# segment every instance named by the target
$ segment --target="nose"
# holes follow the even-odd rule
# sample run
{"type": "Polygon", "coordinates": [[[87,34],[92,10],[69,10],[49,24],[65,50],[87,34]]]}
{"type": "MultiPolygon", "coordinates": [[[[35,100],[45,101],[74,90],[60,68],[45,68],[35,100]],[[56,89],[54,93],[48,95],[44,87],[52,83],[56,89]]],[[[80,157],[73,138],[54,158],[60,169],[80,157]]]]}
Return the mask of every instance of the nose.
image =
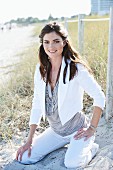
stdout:
{"type": "Polygon", "coordinates": [[[49,48],[50,48],[54,47],[54,43],[49,43],[49,48]]]}

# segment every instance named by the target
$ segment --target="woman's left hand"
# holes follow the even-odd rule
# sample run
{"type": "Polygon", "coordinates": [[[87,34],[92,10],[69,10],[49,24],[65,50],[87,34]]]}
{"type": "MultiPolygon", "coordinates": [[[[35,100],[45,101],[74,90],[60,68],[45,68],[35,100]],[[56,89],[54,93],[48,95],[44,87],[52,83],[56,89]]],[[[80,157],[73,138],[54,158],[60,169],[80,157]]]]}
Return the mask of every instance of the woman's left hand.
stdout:
{"type": "Polygon", "coordinates": [[[74,134],[74,139],[77,140],[82,139],[80,138],[85,138],[84,141],[85,141],[89,138],[94,135],[95,131],[96,130],[94,130],[89,127],[88,129],[85,128],[79,129],[77,133],[76,134],[75,136],[74,134]]]}

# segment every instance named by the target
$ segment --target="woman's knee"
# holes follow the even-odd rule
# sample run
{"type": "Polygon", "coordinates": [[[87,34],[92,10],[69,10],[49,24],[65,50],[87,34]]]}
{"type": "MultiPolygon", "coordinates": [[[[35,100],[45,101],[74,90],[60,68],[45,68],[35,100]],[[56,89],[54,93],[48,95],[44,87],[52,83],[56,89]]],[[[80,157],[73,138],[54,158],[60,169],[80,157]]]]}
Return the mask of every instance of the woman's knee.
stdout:
{"type": "Polygon", "coordinates": [[[77,158],[69,158],[69,159],[65,157],[64,164],[67,168],[72,168],[83,167],[84,165],[84,164],[83,160],[79,159],[79,157],[77,158]]]}
{"type": "Polygon", "coordinates": [[[90,151],[86,153],[79,152],[81,153],[77,153],[73,155],[72,153],[72,155],[68,153],[66,153],[64,161],[65,166],[68,168],[75,168],[82,167],[86,167],[86,166],[89,162],[91,159],[91,151],[90,151]]]}

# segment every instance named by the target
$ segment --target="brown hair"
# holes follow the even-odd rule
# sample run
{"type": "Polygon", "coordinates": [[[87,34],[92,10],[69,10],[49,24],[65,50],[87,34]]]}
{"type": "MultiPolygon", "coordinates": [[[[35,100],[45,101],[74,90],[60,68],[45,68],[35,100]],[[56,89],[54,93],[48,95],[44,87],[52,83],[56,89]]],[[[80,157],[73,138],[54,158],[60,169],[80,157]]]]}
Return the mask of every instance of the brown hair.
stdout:
{"type": "Polygon", "coordinates": [[[39,35],[41,46],[40,44],[39,50],[39,54],[40,68],[40,72],[43,79],[46,83],[51,82],[50,79],[51,63],[49,61],[48,56],[45,52],[43,46],[43,38],[47,33],[56,32],[62,39],[62,40],[66,42],[66,46],[65,44],[62,54],[62,55],[64,58],[65,63],[66,65],[64,69],[63,76],[63,81],[65,85],[65,79],[67,71],[68,64],[68,60],[70,60],[70,76],[69,80],[72,80],[74,77],[76,73],[77,69],[76,63],[80,63],[84,65],[89,71],[90,69],[86,64],[81,58],[81,57],[77,51],[72,47],[68,39],[68,35],[67,31],[63,28],[63,26],[58,23],[54,22],[52,23],[46,24],[41,31],[40,35],[39,35]]]}

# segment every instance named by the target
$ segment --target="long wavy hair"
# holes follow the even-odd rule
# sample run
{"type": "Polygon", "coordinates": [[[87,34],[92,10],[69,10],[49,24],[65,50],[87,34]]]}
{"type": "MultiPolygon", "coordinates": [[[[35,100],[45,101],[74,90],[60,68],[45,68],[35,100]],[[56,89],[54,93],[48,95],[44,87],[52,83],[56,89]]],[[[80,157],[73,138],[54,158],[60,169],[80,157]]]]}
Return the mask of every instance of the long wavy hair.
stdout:
{"type": "Polygon", "coordinates": [[[67,70],[68,64],[70,64],[70,74],[69,81],[73,79],[76,74],[77,70],[77,68],[76,64],[79,63],[83,64],[90,72],[91,70],[88,65],[84,62],[79,54],[71,45],[68,38],[68,34],[64,27],[60,24],[55,22],[47,24],[46,24],[41,31],[40,35],[39,35],[41,46],[40,44],[39,50],[39,54],[40,70],[41,76],[46,83],[51,82],[50,77],[51,68],[52,68],[50,61],[49,62],[48,56],[45,52],[43,46],[43,37],[46,36],[44,35],[52,32],[56,32],[62,39],[66,43],[63,49],[62,55],[64,58],[65,63],[65,67],[63,73],[63,81],[64,85],[66,83],[65,81],[67,70]],[[70,60],[70,62],[67,61],[70,60]]]}

